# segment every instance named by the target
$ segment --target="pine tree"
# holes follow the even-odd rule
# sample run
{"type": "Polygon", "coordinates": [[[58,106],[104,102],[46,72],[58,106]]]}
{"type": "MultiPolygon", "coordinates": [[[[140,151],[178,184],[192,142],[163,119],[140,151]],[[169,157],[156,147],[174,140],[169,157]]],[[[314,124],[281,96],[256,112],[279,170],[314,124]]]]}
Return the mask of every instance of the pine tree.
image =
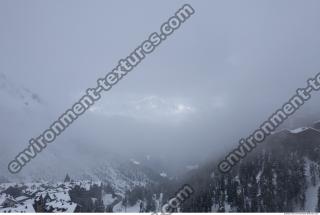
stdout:
{"type": "Polygon", "coordinates": [[[316,212],[320,212],[320,186],[318,189],[318,201],[317,205],[316,212]]]}
{"type": "Polygon", "coordinates": [[[70,182],[71,180],[69,175],[67,174],[65,178],[64,182],[70,182]]]}

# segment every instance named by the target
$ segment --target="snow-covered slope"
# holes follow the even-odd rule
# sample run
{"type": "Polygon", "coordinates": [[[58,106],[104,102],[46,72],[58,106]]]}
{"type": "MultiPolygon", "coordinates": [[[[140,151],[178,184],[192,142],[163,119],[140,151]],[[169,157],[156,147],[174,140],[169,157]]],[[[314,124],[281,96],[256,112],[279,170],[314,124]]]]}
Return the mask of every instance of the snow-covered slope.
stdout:
{"type": "Polygon", "coordinates": [[[261,144],[244,159],[234,167],[230,173],[224,174],[220,173],[216,168],[216,164],[212,163],[201,167],[190,174],[188,179],[182,183],[189,183],[196,190],[196,194],[189,200],[183,204],[183,210],[187,212],[252,212],[318,212],[320,209],[320,182],[319,178],[320,172],[320,137],[319,126],[297,128],[293,130],[282,130],[271,135],[265,142],[261,144]],[[197,205],[192,203],[197,201],[197,205]]]}

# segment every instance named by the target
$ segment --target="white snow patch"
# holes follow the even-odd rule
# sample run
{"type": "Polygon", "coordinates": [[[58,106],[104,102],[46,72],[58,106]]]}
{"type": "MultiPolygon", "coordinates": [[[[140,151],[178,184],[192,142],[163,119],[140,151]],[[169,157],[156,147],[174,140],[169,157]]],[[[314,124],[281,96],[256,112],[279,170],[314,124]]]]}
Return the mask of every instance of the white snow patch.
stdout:
{"type": "Polygon", "coordinates": [[[61,201],[55,200],[57,201],[53,201],[46,204],[46,206],[50,208],[51,207],[53,208],[53,212],[55,213],[60,212],[73,213],[75,210],[77,206],[77,204],[72,202],[67,202],[61,201]]]}
{"type": "Polygon", "coordinates": [[[310,168],[310,164],[316,165],[318,168],[318,164],[317,164],[309,159],[307,158],[305,158],[305,163],[306,161],[305,168],[305,172],[307,180],[307,184],[308,186],[305,193],[306,198],[305,203],[305,207],[304,212],[316,212],[317,203],[318,199],[317,194],[318,194],[318,190],[320,186],[319,180],[316,180],[316,183],[314,187],[311,182],[310,168]]]}
{"type": "Polygon", "coordinates": [[[0,206],[3,204],[7,197],[6,194],[2,193],[4,194],[0,194],[0,206]]]}
{"type": "Polygon", "coordinates": [[[140,162],[133,159],[129,160],[134,164],[136,165],[140,165],[140,162]]]}
{"type": "Polygon", "coordinates": [[[296,129],[290,130],[290,132],[295,134],[300,133],[308,129],[308,127],[300,127],[302,128],[298,128],[296,129]]]}
{"type": "Polygon", "coordinates": [[[113,194],[106,194],[104,195],[103,195],[102,199],[105,206],[107,206],[113,203],[116,199],[117,198],[113,198],[112,195],[113,194]]]}
{"type": "Polygon", "coordinates": [[[256,182],[258,183],[260,180],[261,179],[262,171],[259,171],[256,177],[256,182]]]}
{"type": "Polygon", "coordinates": [[[35,211],[32,204],[33,204],[33,200],[31,199],[26,201],[22,204],[17,204],[16,207],[10,208],[0,208],[0,213],[9,213],[7,212],[14,213],[35,213],[35,211]]]}
{"type": "Polygon", "coordinates": [[[162,177],[167,177],[167,174],[165,172],[161,172],[160,175],[162,177]]]}

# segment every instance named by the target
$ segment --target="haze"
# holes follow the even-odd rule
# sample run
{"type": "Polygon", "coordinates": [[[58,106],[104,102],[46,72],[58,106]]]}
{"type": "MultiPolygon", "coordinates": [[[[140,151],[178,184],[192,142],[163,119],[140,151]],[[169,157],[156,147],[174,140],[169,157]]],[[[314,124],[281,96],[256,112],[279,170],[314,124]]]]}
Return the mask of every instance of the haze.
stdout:
{"type": "MultiPolygon", "coordinates": [[[[178,171],[186,165],[195,165],[207,159],[222,157],[242,137],[246,137],[294,94],[296,89],[306,86],[306,81],[320,71],[320,39],[319,20],[320,2],[316,0],[300,1],[287,0],[243,1],[204,1],[187,1],[197,12],[185,24],[163,43],[136,68],[109,92],[87,113],[80,118],[21,172],[17,177],[30,174],[36,169],[66,172],[81,171],[86,167],[119,157],[138,160],[148,156],[162,158],[169,171],[178,171]]],[[[154,31],[158,31],[162,23],[186,2],[182,1],[100,1],[78,0],[60,1],[46,0],[15,1],[1,0],[0,5],[0,99],[0,126],[1,132],[0,171],[8,175],[7,163],[26,147],[30,138],[39,136],[52,122],[82,96],[87,88],[95,85],[98,78],[103,77],[117,64],[118,60],[128,55],[154,31]],[[25,101],[25,88],[39,96],[40,100],[25,101]]],[[[286,126],[298,126],[315,118],[320,119],[318,108],[320,104],[319,94],[313,94],[313,98],[287,122],[286,126]]]]}

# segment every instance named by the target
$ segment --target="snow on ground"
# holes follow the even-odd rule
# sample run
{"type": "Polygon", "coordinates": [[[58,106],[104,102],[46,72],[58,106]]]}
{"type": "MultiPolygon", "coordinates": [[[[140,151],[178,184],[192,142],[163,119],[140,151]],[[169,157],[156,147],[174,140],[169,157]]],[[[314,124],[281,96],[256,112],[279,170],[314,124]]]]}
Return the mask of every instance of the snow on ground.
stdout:
{"type": "Polygon", "coordinates": [[[95,182],[87,180],[81,180],[83,181],[74,182],[74,184],[80,186],[80,187],[86,189],[84,190],[89,191],[91,187],[92,186],[94,185],[101,186],[101,181],[97,181],[95,182]]]}
{"type": "Polygon", "coordinates": [[[213,204],[211,208],[212,213],[213,212],[217,212],[219,209],[219,205],[215,204],[213,204]]]}
{"type": "Polygon", "coordinates": [[[122,202],[120,202],[116,205],[114,206],[113,211],[113,212],[120,213],[125,213],[123,212],[130,213],[139,213],[140,211],[140,201],[139,201],[133,206],[124,207],[122,204],[122,202]]]}
{"type": "Polygon", "coordinates": [[[113,203],[116,199],[117,198],[114,198],[113,199],[112,194],[104,194],[102,198],[104,205],[107,206],[113,203]]]}
{"type": "Polygon", "coordinates": [[[124,212],[125,210],[124,206],[122,205],[122,201],[121,201],[113,207],[113,212],[124,212]]]}
{"type": "Polygon", "coordinates": [[[33,201],[34,203],[33,199],[28,199],[30,200],[26,200],[23,204],[16,205],[18,206],[14,208],[0,208],[0,213],[8,213],[6,212],[15,213],[35,213],[35,211],[33,207],[33,201]]]}
{"type": "Polygon", "coordinates": [[[3,183],[1,184],[0,185],[0,192],[5,190],[9,188],[9,187],[13,187],[17,185],[16,183],[3,183]]]}
{"type": "Polygon", "coordinates": [[[315,212],[317,206],[318,196],[317,198],[318,190],[318,189],[320,185],[319,180],[316,180],[316,184],[314,187],[311,182],[310,168],[310,164],[316,164],[314,165],[319,166],[314,162],[313,162],[307,158],[305,158],[306,163],[305,166],[305,172],[308,186],[306,191],[305,193],[306,197],[305,206],[304,212],[315,212]]]}
{"type": "MultiPolygon", "coordinates": [[[[234,212],[231,207],[229,203],[225,202],[224,201],[224,206],[225,212],[234,212]]],[[[219,205],[215,204],[213,204],[211,208],[211,211],[214,212],[218,212],[219,208],[220,210],[219,205]]]]}
{"type": "Polygon", "coordinates": [[[47,207],[51,207],[54,208],[53,212],[56,213],[56,212],[60,212],[73,213],[75,210],[77,206],[77,204],[72,202],[66,203],[68,202],[61,201],[55,200],[57,201],[53,201],[46,204],[47,207]],[[62,211],[63,210],[65,211],[62,211]]]}
{"type": "Polygon", "coordinates": [[[71,201],[71,199],[67,191],[61,191],[54,189],[48,189],[48,190],[41,192],[37,193],[36,196],[38,197],[42,196],[43,198],[48,194],[51,199],[57,199],[68,202],[69,201],[71,201]]]}
{"type": "MultiPolygon", "coordinates": [[[[41,197],[44,198],[48,195],[50,199],[47,199],[46,206],[46,210],[53,210],[53,212],[67,212],[71,213],[76,209],[77,205],[76,203],[72,202],[70,197],[69,192],[74,186],[78,185],[83,188],[89,190],[91,186],[96,185],[101,186],[101,181],[91,182],[93,181],[79,181],[81,182],[59,183],[23,183],[19,184],[13,183],[6,183],[0,184],[0,213],[3,212],[35,212],[33,207],[34,201],[41,197]],[[22,195],[15,198],[5,194],[1,194],[1,192],[9,188],[10,187],[16,187],[22,189],[22,195]],[[1,206],[8,198],[12,200],[12,207],[8,207],[4,208],[1,206]],[[31,198],[27,197],[32,194],[35,195],[31,198]]],[[[104,201],[111,204],[114,200],[110,194],[104,197],[104,201]]]]}
{"type": "Polygon", "coordinates": [[[103,167],[99,167],[95,170],[95,174],[101,179],[102,178],[106,181],[114,188],[115,192],[119,193],[119,194],[131,189],[135,186],[146,186],[148,179],[147,177],[136,179],[129,178],[129,177],[117,169],[113,168],[111,165],[107,164],[103,167]]]}
{"type": "Polygon", "coordinates": [[[68,192],[70,188],[71,187],[61,187],[57,184],[58,187],[53,187],[44,191],[40,192],[36,194],[36,197],[40,197],[41,195],[44,199],[46,195],[49,195],[50,199],[52,199],[53,200],[47,203],[46,202],[46,207],[49,211],[52,207],[54,213],[55,212],[62,212],[73,213],[77,206],[77,204],[72,202],[68,192]]]}
{"type": "Polygon", "coordinates": [[[15,200],[19,202],[24,201],[30,198],[26,196],[18,196],[20,197],[16,197],[15,200]]]}
{"type": "Polygon", "coordinates": [[[2,205],[6,199],[6,194],[2,193],[4,194],[0,194],[0,205],[2,205]]]}

